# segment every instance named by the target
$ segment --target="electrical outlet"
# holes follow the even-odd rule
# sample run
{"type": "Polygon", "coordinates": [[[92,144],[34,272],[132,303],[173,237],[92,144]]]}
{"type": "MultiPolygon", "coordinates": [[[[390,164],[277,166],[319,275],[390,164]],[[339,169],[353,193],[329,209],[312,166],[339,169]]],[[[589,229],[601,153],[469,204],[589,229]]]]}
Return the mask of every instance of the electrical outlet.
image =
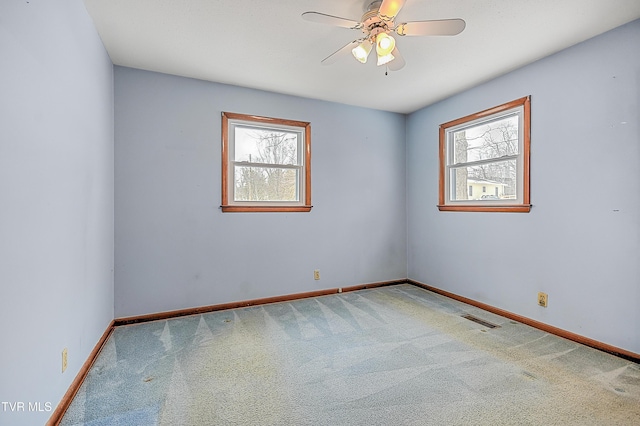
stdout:
{"type": "Polygon", "coordinates": [[[543,307],[547,307],[548,305],[548,296],[546,293],[540,292],[538,294],[538,304],[543,307]]]}
{"type": "Polygon", "coordinates": [[[315,271],[314,269],[314,280],[320,280],[320,272],[317,268],[315,271]]]}
{"type": "Polygon", "coordinates": [[[64,348],[62,352],[62,372],[64,373],[67,368],[67,359],[68,353],[67,348],[64,348]]]}

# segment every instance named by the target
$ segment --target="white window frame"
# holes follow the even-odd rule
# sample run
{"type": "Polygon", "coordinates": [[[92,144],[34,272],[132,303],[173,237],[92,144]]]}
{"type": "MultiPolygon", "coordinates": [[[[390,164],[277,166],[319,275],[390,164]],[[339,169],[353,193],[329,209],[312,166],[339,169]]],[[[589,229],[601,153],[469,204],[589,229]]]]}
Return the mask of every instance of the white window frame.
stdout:
{"type": "Polygon", "coordinates": [[[440,125],[440,155],[439,210],[447,211],[529,212],[531,207],[530,200],[529,178],[530,148],[530,97],[527,96],[480,112],[445,123],[440,125]],[[490,159],[454,164],[454,136],[456,132],[514,115],[518,117],[518,154],[490,159]],[[516,199],[488,200],[456,200],[451,198],[453,182],[451,176],[454,170],[458,168],[501,162],[507,160],[515,160],[518,172],[516,180],[516,199]]]}
{"type": "Polygon", "coordinates": [[[311,150],[311,134],[310,123],[299,121],[223,112],[222,117],[222,203],[221,208],[223,212],[307,212],[311,210],[311,179],[310,172],[311,150]],[[272,167],[282,169],[294,169],[298,171],[297,191],[298,200],[292,201],[235,201],[235,170],[236,166],[272,167]],[[297,145],[298,164],[292,165],[261,163],[256,163],[245,161],[235,161],[235,130],[238,127],[253,128],[261,130],[274,130],[297,134],[297,145]]]}

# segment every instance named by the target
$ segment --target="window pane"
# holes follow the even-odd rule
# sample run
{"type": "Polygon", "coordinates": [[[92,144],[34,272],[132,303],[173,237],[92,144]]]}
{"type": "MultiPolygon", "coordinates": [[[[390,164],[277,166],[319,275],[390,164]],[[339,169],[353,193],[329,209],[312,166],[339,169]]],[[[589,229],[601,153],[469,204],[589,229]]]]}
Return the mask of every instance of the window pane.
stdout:
{"type": "Polygon", "coordinates": [[[483,201],[491,201],[517,198],[516,190],[517,164],[516,160],[506,160],[470,167],[466,167],[452,168],[450,178],[451,185],[450,196],[450,201],[476,200],[483,201]]]}
{"type": "Polygon", "coordinates": [[[234,201],[299,201],[298,181],[299,173],[299,169],[292,169],[265,167],[236,166],[234,172],[235,180],[234,201]]]}
{"type": "Polygon", "coordinates": [[[453,132],[453,140],[454,164],[458,164],[488,159],[497,158],[507,155],[516,155],[519,153],[518,132],[518,117],[516,114],[496,120],[482,123],[453,132]]]}
{"type": "Polygon", "coordinates": [[[243,161],[257,163],[288,165],[301,165],[301,160],[298,154],[298,135],[295,133],[272,129],[264,129],[240,126],[235,126],[235,131],[234,160],[237,162],[243,161]]]}

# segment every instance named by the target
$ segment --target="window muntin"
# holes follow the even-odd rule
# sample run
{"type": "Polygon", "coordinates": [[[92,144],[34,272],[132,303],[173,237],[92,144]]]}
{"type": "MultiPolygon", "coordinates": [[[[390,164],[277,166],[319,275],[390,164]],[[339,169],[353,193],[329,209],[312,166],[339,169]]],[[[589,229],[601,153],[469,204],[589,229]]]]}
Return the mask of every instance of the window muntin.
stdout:
{"type": "Polygon", "coordinates": [[[222,210],[226,212],[251,211],[310,211],[310,123],[245,115],[225,112],[222,116],[223,161],[222,210]]]}
{"type": "Polygon", "coordinates": [[[438,206],[440,210],[477,211],[507,211],[526,212],[530,211],[529,186],[530,118],[530,101],[528,96],[445,124],[440,125],[440,193],[438,206]]]}

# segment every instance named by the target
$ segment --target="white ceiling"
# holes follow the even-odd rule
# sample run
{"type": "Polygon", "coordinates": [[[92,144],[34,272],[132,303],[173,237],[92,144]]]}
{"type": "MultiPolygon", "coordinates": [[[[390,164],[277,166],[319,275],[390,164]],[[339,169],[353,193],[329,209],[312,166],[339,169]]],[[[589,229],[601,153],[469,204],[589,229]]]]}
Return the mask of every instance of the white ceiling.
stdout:
{"type": "Polygon", "coordinates": [[[320,65],[322,59],[363,34],[359,31],[305,21],[300,17],[304,11],[315,11],[359,21],[369,0],[84,0],[87,8],[114,64],[188,77],[407,114],[430,104],[640,17],[640,0],[407,0],[396,22],[457,18],[465,19],[467,27],[460,35],[451,37],[396,37],[398,47],[407,63],[403,69],[385,76],[384,67],[377,67],[374,60],[362,65],[350,56],[332,65],[320,65]]]}

